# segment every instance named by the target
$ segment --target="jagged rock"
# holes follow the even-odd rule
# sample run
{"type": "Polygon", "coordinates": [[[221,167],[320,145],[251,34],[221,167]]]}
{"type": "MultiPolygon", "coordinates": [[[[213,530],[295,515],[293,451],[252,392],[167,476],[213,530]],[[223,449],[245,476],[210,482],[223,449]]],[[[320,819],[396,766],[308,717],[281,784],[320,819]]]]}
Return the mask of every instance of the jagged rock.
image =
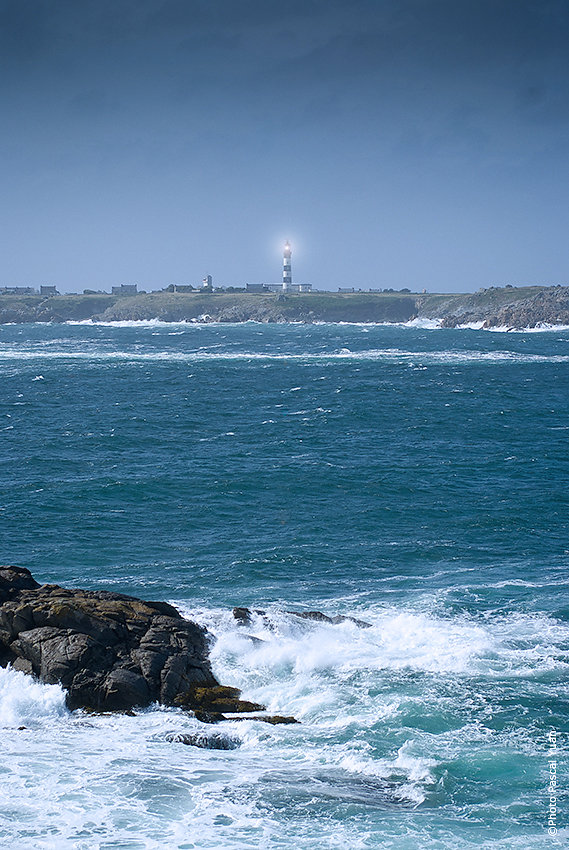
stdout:
{"type": "Polygon", "coordinates": [[[217,733],[210,734],[198,733],[185,734],[183,733],[171,733],[165,736],[167,741],[175,743],[181,743],[185,745],[208,749],[227,750],[232,750],[240,747],[240,741],[236,739],[217,733]]]}
{"type": "Polygon", "coordinates": [[[238,688],[219,686],[207,687],[200,685],[191,687],[186,693],[181,694],[174,699],[174,704],[184,707],[188,707],[195,711],[211,713],[241,713],[265,710],[265,706],[240,699],[241,692],[238,688]]]}
{"type": "MultiPolygon", "coordinates": [[[[319,611],[313,611],[301,612],[292,610],[288,610],[284,613],[306,620],[336,624],[348,621],[352,622],[362,628],[370,628],[371,624],[353,617],[345,615],[337,615],[332,618],[319,611]]],[[[269,628],[274,628],[274,625],[266,614],[266,611],[256,609],[253,613],[248,607],[234,607],[232,612],[235,619],[241,625],[252,625],[252,613],[260,615],[263,619],[265,625],[269,628]]],[[[246,636],[254,642],[262,642],[261,639],[251,635],[246,636]]]]}
{"type": "Polygon", "coordinates": [[[254,716],[248,717],[230,718],[233,720],[245,720],[258,721],[274,725],[281,725],[298,724],[300,721],[291,716],[271,715],[265,716],[254,716]]]}
{"type": "Polygon", "coordinates": [[[233,607],[233,617],[241,624],[246,625],[250,625],[252,621],[251,610],[245,607],[233,607]]]}
{"type": "Polygon", "coordinates": [[[197,708],[194,712],[195,718],[201,722],[208,724],[212,724],[217,723],[223,721],[227,719],[224,715],[218,712],[202,711],[197,708]]]}
{"type": "Polygon", "coordinates": [[[352,622],[361,628],[370,628],[371,624],[353,617],[345,615],[337,615],[333,617],[328,616],[319,611],[298,612],[296,611],[287,611],[286,613],[302,619],[313,621],[330,623],[335,625],[347,621],[352,622]]]}
{"type": "Polygon", "coordinates": [[[347,615],[337,615],[331,618],[332,623],[336,624],[348,621],[353,623],[360,628],[371,628],[372,624],[354,617],[347,615]]]}
{"type": "MultiPolygon", "coordinates": [[[[88,707],[98,710],[126,710],[156,701],[172,706],[179,698],[188,709],[194,707],[190,696],[195,685],[218,686],[209,663],[207,634],[204,628],[183,618],[172,606],[162,602],[147,602],[129,596],[103,591],[70,590],[54,585],[39,586],[27,569],[4,567],[0,569],[0,664],[31,673],[46,683],[61,683],[67,692],[66,700],[69,708],[88,707]]],[[[254,703],[251,710],[259,710],[254,703]]]]}
{"type": "MultiPolygon", "coordinates": [[[[118,593],[61,588],[57,585],[39,585],[28,570],[16,567],[0,567],[0,666],[12,665],[14,669],[33,674],[45,683],[59,683],[66,689],[66,702],[70,709],[82,708],[94,711],[121,711],[129,714],[135,706],[142,707],[155,702],[191,710],[196,718],[206,723],[215,723],[227,718],[224,713],[239,714],[264,711],[264,705],[242,700],[240,689],[221,686],[212,674],[209,658],[208,634],[204,628],[183,618],[175,608],[164,602],[145,601],[118,593]]],[[[251,718],[270,723],[293,723],[295,718],[274,716],[251,718]]]]}
{"type": "Polygon", "coordinates": [[[31,574],[27,569],[11,566],[0,566],[0,605],[6,601],[19,593],[20,590],[29,589],[35,589],[40,586],[33,578],[31,574]]]}
{"type": "Polygon", "coordinates": [[[291,716],[271,715],[227,717],[224,714],[211,712],[203,712],[195,710],[194,715],[199,721],[210,724],[218,723],[224,721],[230,721],[234,722],[239,721],[252,720],[267,723],[271,725],[279,725],[298,724],[300,721],[291,716]]]}
{"type": "Polygon", "coordinates": [[[303,619],[322,622],[332,623],[332,619],[328,616],[318,611],[314,611],[300,612],[287,610],[286,613],[297,617],[303,619]]]}
{"type": "Polygon", "coordinates": [[[263,620],[265,625],[270,627],[271,623],[267,617],[266,610],[256,609],[252,612],[248,607],[234,607],[232,611],[234,619],[238,622],[239,625],[251,625],[253,621],[253,613],[259,615],[263,620]]]}

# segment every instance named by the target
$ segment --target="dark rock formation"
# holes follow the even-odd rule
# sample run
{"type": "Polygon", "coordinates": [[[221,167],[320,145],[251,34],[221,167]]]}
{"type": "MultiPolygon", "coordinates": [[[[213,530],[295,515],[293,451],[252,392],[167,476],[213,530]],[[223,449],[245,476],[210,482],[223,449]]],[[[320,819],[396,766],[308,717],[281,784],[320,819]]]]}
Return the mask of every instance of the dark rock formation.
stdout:
{"type": "Polygon", "coordinates": [[[458,296],[423,296],[418,299],[418,316],[441,319],[441,327],[451,328],[478,323],[487,328],[502,327],[516,329],[546,325],[569,325],[569,288],[560,286],[548,287],[527,286],[519,287],[505,286],[482,289],[475,293],[458,296]]]}
{"type": "MultiPolygon", "coordinates": [[[[331,617],[319,611],[313,611],[301,612],[287,609],[284,613],[304,620],[329,623],[334,625],[349,621],[361,628],[370,628],[371,624],[351,616],[343,615],[338,615],[331,617]]],[[[249,608],[243,607],[235,607],[233,610],[233,616],[240,625],[252,625],[252,613],[260,615],[263,619],[265,625],[269,628],[273,628],[274,626],[265,610],[256,610],[253,613],[249,608]]],[[[248,638],[254,641],[259,641],[259,639],[247,634],[248,638]]]]}
{"type": "Polygon", "coordinates": [[[145,706],[155,701],[192,710],[197,718],[210,723],[225,719],[222,712],[238,713],[263,711],[265,706],[241,700],[238,689],[221,687],[211,672],[208,653],[208,636],[204,628],[183,618],[176,609],[164,602],[149,602],[117,593],[65,589],[55,585],[40,586],[26,569],[15,567],[0,567],[0,665],[30,673],[47,683],[60,683],[67,691],[66,701],[69,709],[115,710],[128,711],[137,706],[145,706]]]}
{"type": "Polygon", "coordinates": [[[252,621],[251,610],[245,607],[234,607],[232,612],[235,619],[241,624],[246,625],[250,625],[252,621]]]}
{"type": "Polygon", "coordinates": [[[175,743],[181,743],[185,745],[207,749],[228,750],[237,749],[240,745],[241,741],[219,733],[207,734],[201,733],[191,733],[187,734],[181,733],[171,733],[166,736],[166,740],[175,743]]]}
{"type": "Polygon", "coordinates": [[[296,724],[300,722],[292,716],[270,715],[265,715],[263,716],[242,717],[234,718],[230,718],[233,720],[241,720],[258,721],[270,724],[271,725],[296,724]]]}
{"type": "Polygon", "coordinates": [[[543,290],[534,297],[522,300],[513,305],[504,307],[495,314],[486,318],[484,327],[503,327],[518,328],[535,327],[542,324],[559,325],[569,325],[569,288],[560,286],[543,290]]]}
{"type": "Polygon", "coordinates": [[[67,703],[70,708],[88,707],[100,710],[124,710],[158,701],[169,706],[188,694],[196,684],[214,687],[218,685],[209,665],[207,635],[203,628],[184,619],[173,607],[161,602],[147,602],[120,594],[101,591],[68,590],[55,585],[39,586],[27,570],[10,567],[0,569],[0,663],[34,674],[46,683],[61,683],[67,692],[67,703]]]}
{"type": "Polygon", "coordinates": [[[371,624],[353,617],[345,615],[338,615],[330,617],[318,611],[299,612],[295,611],[289,611],[285,612],[301,619],[329,623],[335,625],[349,621],[361,628],[370,628],[371,624]]]}
{"type": "Polygon", "coordinates": [[[33,590],[41,587],[33,578],[31,574],[28,570],[16,567],[8,566],[0,566],[0,605],[17,595],[22,590],[33,590]]]}
{"type": "Polygon", "coordinates": [[[194,685],[185,692],[174,698],[174,704],[183,707],[189,707],[196,712],[204,712],[218,714],[225,712],[242,713],[265,710],[262,705],[239,699],[241,691],[237,688],[220,686],[206,686],[194,685]]]}

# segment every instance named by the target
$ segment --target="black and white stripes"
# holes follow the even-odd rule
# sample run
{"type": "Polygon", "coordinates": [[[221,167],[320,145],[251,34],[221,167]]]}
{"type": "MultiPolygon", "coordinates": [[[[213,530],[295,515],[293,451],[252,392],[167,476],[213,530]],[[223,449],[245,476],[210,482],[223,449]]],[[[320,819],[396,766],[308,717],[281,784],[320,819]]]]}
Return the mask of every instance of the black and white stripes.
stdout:
{"type": "Polygon", "coordinates": [[[292,283],[291,259],[292,251],[288,239],[285,244],[283,255],[283,292],[287,290],[288,286],[292,283]]]}

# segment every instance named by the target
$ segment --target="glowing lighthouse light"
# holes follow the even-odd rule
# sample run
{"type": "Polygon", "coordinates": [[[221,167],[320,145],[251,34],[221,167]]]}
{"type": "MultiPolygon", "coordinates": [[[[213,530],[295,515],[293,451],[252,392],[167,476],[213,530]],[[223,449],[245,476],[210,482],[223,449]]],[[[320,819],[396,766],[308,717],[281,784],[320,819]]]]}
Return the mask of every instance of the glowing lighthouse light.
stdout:
{"type": "Polygon", "coordinates": [[[292,252],[288,239],[285,244],[283,255],[283,279],[282,288],[283,292],[287,291],[288,287],[292,282],[291,260],[292,252]]]}

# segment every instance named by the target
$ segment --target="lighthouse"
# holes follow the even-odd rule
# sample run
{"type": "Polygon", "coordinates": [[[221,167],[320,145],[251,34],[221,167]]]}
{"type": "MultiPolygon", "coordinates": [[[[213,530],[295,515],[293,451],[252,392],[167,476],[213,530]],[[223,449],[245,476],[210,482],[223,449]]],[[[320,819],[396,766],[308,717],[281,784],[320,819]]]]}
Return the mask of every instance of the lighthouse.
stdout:
{"type": "Polygon", "coordinates": [[[286,292],[289,286],[292,282],[291,261],[292,252],[288,239],[285,244],[283,255],[283,276],[282,291],[286,292]]]}
{"type": "Polygon", "coordinates": [[[291,261],[292,253],[291,246],[288,239],[284,245],[283,256],[283,267],[282,282],[278,283],[246,283],[246,292],[262,294],[265,293],[307,293],[312,291],[312,284],[292,283],[292,270],[291,261]]]}

